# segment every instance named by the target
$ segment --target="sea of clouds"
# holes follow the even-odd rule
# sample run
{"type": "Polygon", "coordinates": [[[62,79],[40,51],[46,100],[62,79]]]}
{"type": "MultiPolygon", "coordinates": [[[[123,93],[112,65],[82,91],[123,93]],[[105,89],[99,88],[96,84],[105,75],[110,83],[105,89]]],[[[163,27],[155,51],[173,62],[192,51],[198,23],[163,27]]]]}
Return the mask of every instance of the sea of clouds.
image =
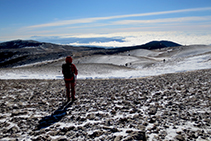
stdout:
{"type": "Polygon", "coordinates": [[[163,32],[156,31],[158,32],[124,32],[105,34],[88,34],[69,36],[50,36],[46,37],[40,36],[35,36],[31,37],[31,39],[40,41],[45,42],[49,42],[59,44],[71,45],[76,46],[87,46],[108,47],[124,47],[131,46],[140,45],[153,41],[158,40],[156,41],[166,40],[175,42],[182,45],[187,45],[200,44],[209,45],[211,44],[210,37],[211,39],[211,34],[204,32],[174,32],[176,31],[169,32],[161,31],[163,32]]]}

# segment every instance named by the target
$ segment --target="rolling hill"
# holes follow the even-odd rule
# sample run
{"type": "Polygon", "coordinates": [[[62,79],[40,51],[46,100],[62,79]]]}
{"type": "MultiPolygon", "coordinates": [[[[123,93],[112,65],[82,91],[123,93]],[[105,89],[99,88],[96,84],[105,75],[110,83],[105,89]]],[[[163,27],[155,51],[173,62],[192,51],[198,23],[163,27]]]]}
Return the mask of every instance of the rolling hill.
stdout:
{"type": "Polygon", "coordinates": [[[49,60],[53,60],[61,58],[66,56],[69,55],[73,56],[75,58],[86,56],[95,55],[111,55],[138,49],[146,49],[150,50],[163,48],[179,46],[182,46],[178,44],[170,41],[153,41],[143,45],[127,47],[112,48],[108,48],[86,47],[76,47],[68,45],[61,45],[49,43],[41,42],[30,40],[15,40],[11,41],[0,43],[0,68],[11,67],[22,65],[39,62],[49,60]]]}

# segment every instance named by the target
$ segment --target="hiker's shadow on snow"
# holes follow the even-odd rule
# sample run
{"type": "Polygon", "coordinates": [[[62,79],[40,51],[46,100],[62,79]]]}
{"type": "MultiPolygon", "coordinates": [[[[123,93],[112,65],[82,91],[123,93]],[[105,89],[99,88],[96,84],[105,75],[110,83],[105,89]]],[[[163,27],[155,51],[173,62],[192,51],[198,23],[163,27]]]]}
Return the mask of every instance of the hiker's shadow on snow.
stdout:
{"type": "Polygon", "coordinates": [[[39,123],[36,129],[38,130],[49,127],[51,125],[55,123],[60,121],[67,113],[67,108],[71,106],[73,102],[67,102],[65,103],[61,106],[55,111],[51,115],[43,117],[39,122],[39,123]]]}

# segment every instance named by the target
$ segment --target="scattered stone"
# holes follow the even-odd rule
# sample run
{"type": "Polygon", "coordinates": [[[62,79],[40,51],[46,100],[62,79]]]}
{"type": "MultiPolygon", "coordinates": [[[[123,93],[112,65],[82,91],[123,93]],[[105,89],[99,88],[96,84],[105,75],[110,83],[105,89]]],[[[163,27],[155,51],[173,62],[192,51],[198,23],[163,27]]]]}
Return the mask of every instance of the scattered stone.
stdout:
{"type": "Polygon", "coordinates": [[[14,116],[25,115],[29,113],[26,111],[14,111],[11,115],[12,118],[14,116]]]}
{"type": "Polygon", "coordinates": [[[102,131],[94,131],[93,133],[88,136],[92,138],[93,138],[101,136],[104,132],[102,131]]]}
{"type": "Polygon", "coordinates": [[[157,112],[157,108],[155,107],[150,107],[148,110],[148,114],[153,115],[155,115],[157,112]]]}
{"type": "Polygon", "coordinates": [[[132,130],[127,130],[126,133],[132,133],[134,131],[132,130]]]}
{"type": "Polygon", "coordinates": [[[59,131],[52,131],[48,133],[50,136],[55,136],[59,134],[59,131]]]}
{"type": "Polygon", "coordinates": [[[120,118],[119,121],[121,123],[127,122],[129,120],[126,118],[120,118]]]}
{"type": "Polygon", "coordinates": [[[176,133],[181,135],[182,132],[181,131],[177,131],[176,133]]]}
{"type": "Polygon", "coordinates": [[[13,134],[16,133],[20,132],[18,128],[15,126],[11,127],[8,131],[7,129],[7,133],[13,134]]]}
{"type": "Polygon", "coordinates": [[[88,114],[87,117],[89,120],[93,120],[95,117],[96,116],[92,113],[93,114],[88,114]]]}
{"type": "Polygon", "coordinates": [[[145,131],[145,126],[143,125],[138,125],[136,128],[142,131],[145,131]]]}
{"type": "Polygon", "coordinates": [[[54,141],[68,141],[68,139],[64,137],[60,137],[58,138],[52,140],[54,141]]]}
{"type": "Polygon", "coordinates": [[[124,138],[120,135],[118,136],[116,136],[114,140],[115,141],[121,141],[122,138],[124,138]]]}
{"type": "Polygon", "coordinates": [[[132,138],[134,140],[139,140],[146,141],[146,139],[145,132],[139,131],[135,131],[129,134],[132,138]]]}
{"type": "Polygon", "coordinates": [[[176,135],[174,139],[180,141],[185,141],[185,138],[181,135],[176,135]]]}
{"type": "Polygon", "coordinates": [[[37,140],[42,141],[48,141],[53,140],[48,136],[38,136],[37,138],[33,138],[30,140],[35,141],[39,141],[37,140]]]}
{"type": "Polygon", "coordinates": [[[10,125],[9,123],[5,122],[1,123],[0,124],[0,128],[7,127],[10,125]]]}
{"type": "Polygon", "coordinates": [[[114,114],[112,115],[116,114],[116,110],[114,109],[112,109],[111,114],[114,114]]]}

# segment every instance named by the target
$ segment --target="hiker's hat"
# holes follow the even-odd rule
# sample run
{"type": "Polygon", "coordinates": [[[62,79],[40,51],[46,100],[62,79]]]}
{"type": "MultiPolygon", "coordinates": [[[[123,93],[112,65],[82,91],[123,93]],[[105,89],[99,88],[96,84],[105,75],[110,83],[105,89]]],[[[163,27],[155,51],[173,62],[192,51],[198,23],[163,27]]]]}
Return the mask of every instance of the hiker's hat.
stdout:
{"type": "Polygon", "coordinates": [[[71,56],[67,56],[65,61],[67,62],[65,63],[72,63],[72,57],[71,56]]]}

